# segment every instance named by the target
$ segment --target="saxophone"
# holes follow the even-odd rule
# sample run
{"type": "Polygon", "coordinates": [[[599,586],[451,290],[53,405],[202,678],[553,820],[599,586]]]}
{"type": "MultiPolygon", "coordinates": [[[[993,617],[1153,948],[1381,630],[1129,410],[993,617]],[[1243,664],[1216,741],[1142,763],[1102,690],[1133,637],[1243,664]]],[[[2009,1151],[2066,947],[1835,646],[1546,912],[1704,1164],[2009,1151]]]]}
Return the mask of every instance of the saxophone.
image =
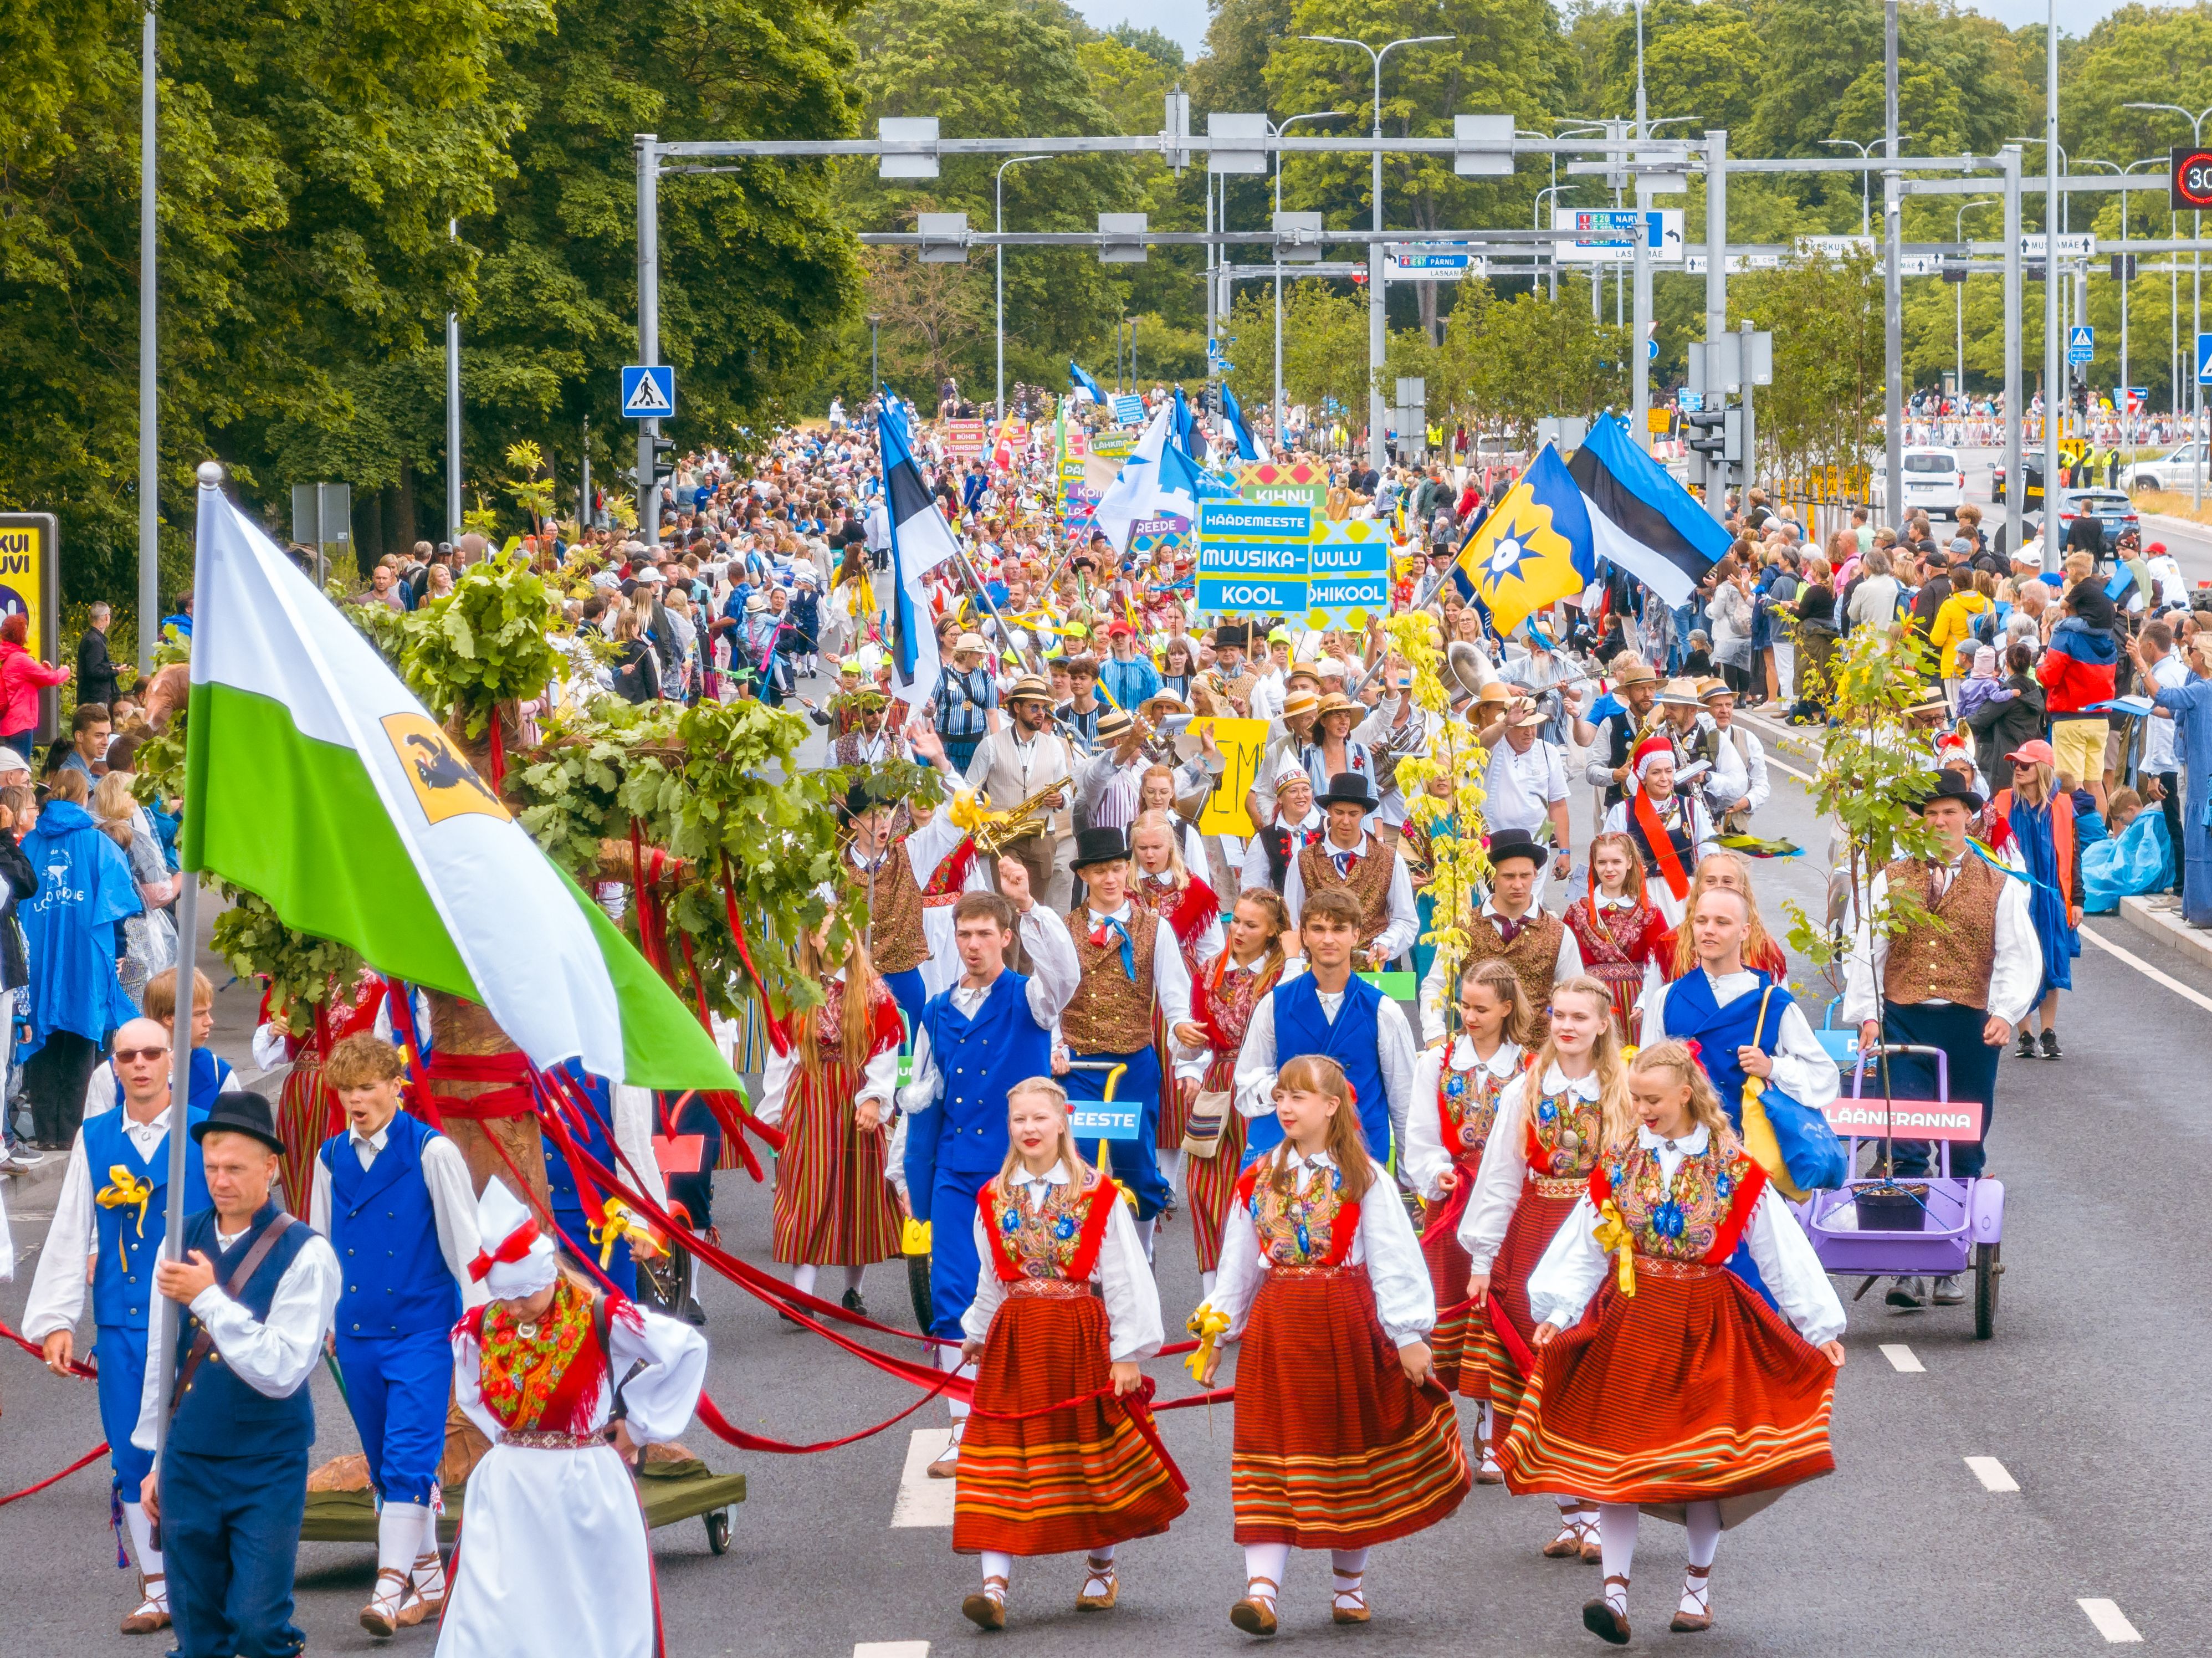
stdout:
{"type": "Polygon", "coordinates": [[[956,799],[952,816],[953,823],[969,833],[979,852],[995,858],[1012,844],[1043,833],[1049,828],[1051,810],[1042,804],[1052,796],[1073,788],[1072,775],[1037,790],[1006,811],[990,808],[973,791],[962,791],[956,799]]]}

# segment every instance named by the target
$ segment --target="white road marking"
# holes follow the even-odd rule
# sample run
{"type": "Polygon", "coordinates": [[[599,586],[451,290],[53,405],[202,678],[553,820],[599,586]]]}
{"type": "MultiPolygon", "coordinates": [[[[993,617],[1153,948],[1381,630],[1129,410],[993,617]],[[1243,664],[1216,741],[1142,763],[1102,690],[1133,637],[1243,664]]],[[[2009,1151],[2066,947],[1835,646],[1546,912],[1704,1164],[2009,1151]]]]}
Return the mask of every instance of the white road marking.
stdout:
{"type": "Polygon", "coordinates": [[[1779,727],[1746,714],[1739,713],[1736,717],[1767,738],[1765,759],[1769,767],[1780,770],[1810,787],[1816,784],[1816,777],[1796,768],[1777,758],[1774,750],[1781,740],[1792,734],[1786,728],[1779,727]]]}
{"type": "Polygon", "coordinates": [[[951,1438],[950,1428],[915,1429],[912,1434],[890,1522],[891,1528],[950,1527],[953,1521],[956,1481],[933,1479],[927,1473],[929,1465],[945,1448],[951,1438]]]}
{"type": "Polygon", "coordinates": [[[875,1642],[856,1643],[852,1658],[928,1658],[931,1649],[929,1641],[911,1641],[875,1642]]]}
{"type": "Polygon", "coordinates": [[[1993,1493],[2016,1492],[2021,1488],[1998,1459],[1993,1457],[1967,1455],[1963,1460],[1970,1470],[1978,1478],[1985,1491],[1993,1493]]]}
{"type": "Polygon", "coordinates": [[[1924,1374],[1924,1367],[1906,1344],[1881,1344],[1879,1349],[1897,1372],[1906,1374],[1924,1374]]]}
{"type": "Polygon", "coordinates": [[[2078,929],[2081,937],[2160,985],[2208,1011],[2212,1011],[2212,999],[2163,972],[2130,951],[2109,941],[2086,925],[2078,929]]]}
{"type": "Polygon", "coordinates": [[[2141,1643],[2142,1637],[2112,1600],[2100,1598],[2080,1598],[2077,1604],[2108,1643],[2141,1643]]]}

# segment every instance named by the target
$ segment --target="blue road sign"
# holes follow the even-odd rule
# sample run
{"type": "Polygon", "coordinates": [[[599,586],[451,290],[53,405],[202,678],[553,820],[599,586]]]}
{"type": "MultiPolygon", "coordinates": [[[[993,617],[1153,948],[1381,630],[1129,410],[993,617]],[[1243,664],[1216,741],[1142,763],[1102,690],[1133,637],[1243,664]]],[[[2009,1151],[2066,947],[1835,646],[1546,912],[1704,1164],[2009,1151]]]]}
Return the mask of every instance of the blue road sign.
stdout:
{"type": "Polygon", "coordinates": [[[2212,333],[2199,333],[2197,337],[2197,381],[2201,384],[2212,384],[2212,333]]]}
{"type": "Polygon", "coordinates": [[[2070,365],[2087,365],[2092,361],[2094,350],[2094,331],[2093,325],[2077,325],[2069,328],[2067,346],[2067,360],[2070,365]]]}
{"type": "Polygon", "coordinates": [[[674,381],[672,367],[665,365],[625,366],[622,371],[622,414],[632,419],[669,418],[674,414],[674,381]]]}

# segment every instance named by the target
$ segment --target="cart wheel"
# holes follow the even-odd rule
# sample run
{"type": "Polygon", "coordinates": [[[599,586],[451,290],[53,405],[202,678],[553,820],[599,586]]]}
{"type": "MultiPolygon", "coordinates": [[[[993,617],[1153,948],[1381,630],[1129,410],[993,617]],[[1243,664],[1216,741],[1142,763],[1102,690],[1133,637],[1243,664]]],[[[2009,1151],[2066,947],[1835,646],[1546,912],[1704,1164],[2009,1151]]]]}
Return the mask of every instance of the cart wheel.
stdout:
{"type": "Polygon", "coordinates": [[[708,1511],[703,1518],[710,1553],[718,1557],[727,1553],[730,1541],[730,1515],[727,1508],[708,1511]]]}
{"type": "Polygon", "coordinates": [[[1974,1269],[1975,1283],[1975,1339],[1986,1340],[1993,1336],[2002,1273],[2004,1270],[2000,1260],[2000,1244],[1984,1242],[1975,1247],[1974,1269]]]}

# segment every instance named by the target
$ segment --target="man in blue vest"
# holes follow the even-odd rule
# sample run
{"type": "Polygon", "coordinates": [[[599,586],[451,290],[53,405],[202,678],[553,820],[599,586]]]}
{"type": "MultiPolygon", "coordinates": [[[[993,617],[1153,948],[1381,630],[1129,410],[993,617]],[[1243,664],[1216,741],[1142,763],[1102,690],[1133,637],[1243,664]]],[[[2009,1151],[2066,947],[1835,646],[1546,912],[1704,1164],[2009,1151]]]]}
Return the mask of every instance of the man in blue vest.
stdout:
{"type": "Polygon", "coordinates": [[[155,1271],[156,1289],[178,1309],[161,1308],[153,1323],[134,1444],[153,1450],[162,1413],[169,1413],[167,1442],[143,1489],[147,1513],[162,1530],[179,1658],[282,1658],[301,1650],[305,1637],[293,1619],[295,1568],[315,1422],[307,1383],[329,1336],[342,1276],[329,1242],[270,1199],[283,1147],[269,1101],[252,1092],[228,1092],[190,1132],[199,1145],[210,1206],[186,1218],[181,1260],[163,1260],[155,1271]],[[161,1395],[157,1357],[161,1342],[172,1341],[176,1372],[167,1398],[161,1395]]]}
{"type": "MultiPolygon", "coordinates": [[[[1009,1149],[1006,1096],[1017,1083],[1049,1074],[1053,1028],[1077,988],[1080,973],[1065,922],[1034,900],[1026,867],[1012,857],[999,859],[999,892],[966,891],[954,905],[955,942],[963,971],[957,984],[930,999],[915,1033],[911,1082],[900,1093],[900,1106],[907,1114],[904,1167],[913,1218],[931,1228],[932,1333],[939,1339],[939,1363],[946,1369],[957,1365],[963,1315],[974,1297],[980,1270],[971,1222],[981,1190],[1000,1169],[1009,1149]],[[1028,976],[1011,970],[1006,961],[1018,932],[1035,972],[1028,976]]],[[[929,1471],[934,1477],[952,1478],[966,1406],[954,1403],[952,1441],[929,1471]]]]}
{"type": "Polygon", "coordinates": [[[447,1592],[434,1515],[453,1370],[451,1333],[465,1307],[485,1299],[469,1270],[478,1252],[476,1196],[465,1161],[450,1139],[400,1110],[404,1062],[390,1042],[365,1031],[335,1044],[323,1072],[344,1110],[348,1128],[321,1145],[313,1172],[309,1223],[329,1239],[345,1274],[336,1316],[336,1352],[380,1505],[377,1582],[359,1622],[373,1634],[386,1637],[441,1610],[447,1592]]]}
{"type": "MultiPolygon", "coordinates": [[[[116,1032],[110,1062],[123,1090],[122,1108],[85,1118],[74,1144],[23,1320],[26,1336],[42,1344],[46,1363],[55,1374],[68,1377],[74,1357],[74,1329],[89,1289],[94,1321],[100,1413],[111,1454],[113,1500],[119,1505],[141,1574],[141,1601],[121,1625],[124,1633],[150,1633],[171,1623],[161,1554],[141,1500],[141,1487],[153,1459],[131,1442],[138,1418],[156,1259],[166,1233],[169,1166],[171,1051],[167,1029],[150,1018],[130,1020],[116,1032]]],[[[198,1148],[186,1151],[185,1209],[189,1214],[209,1206],[198,1148]]],[[[206,1113],[192,1108],[188,1120],[196,1126],[206,1113]]]]}
{"type": "Polygon", "coordinates": [[[1362,923],[1361,902],[1347,888],[1318,890],[1308,896],[1300,917],[1299,935],[1309,971],[1281,981],[1255,1006],[1237,1065],[1234,1084],[1237,1109],[1248,1120],[1248,1163],[1283,1139],[1274,1112],[1273,1089],[1276,1072],[1288,1060],[1310,1054],[1330,1058],[1342,1065],[1353,1088],[1364,1139],[1371,1156],[1387,1162],[1394,1139],[1402,1142],[1412,1095],[1417,1054],[1411,1028],[1399,1005],[1352,971],[1362,923]]]}

